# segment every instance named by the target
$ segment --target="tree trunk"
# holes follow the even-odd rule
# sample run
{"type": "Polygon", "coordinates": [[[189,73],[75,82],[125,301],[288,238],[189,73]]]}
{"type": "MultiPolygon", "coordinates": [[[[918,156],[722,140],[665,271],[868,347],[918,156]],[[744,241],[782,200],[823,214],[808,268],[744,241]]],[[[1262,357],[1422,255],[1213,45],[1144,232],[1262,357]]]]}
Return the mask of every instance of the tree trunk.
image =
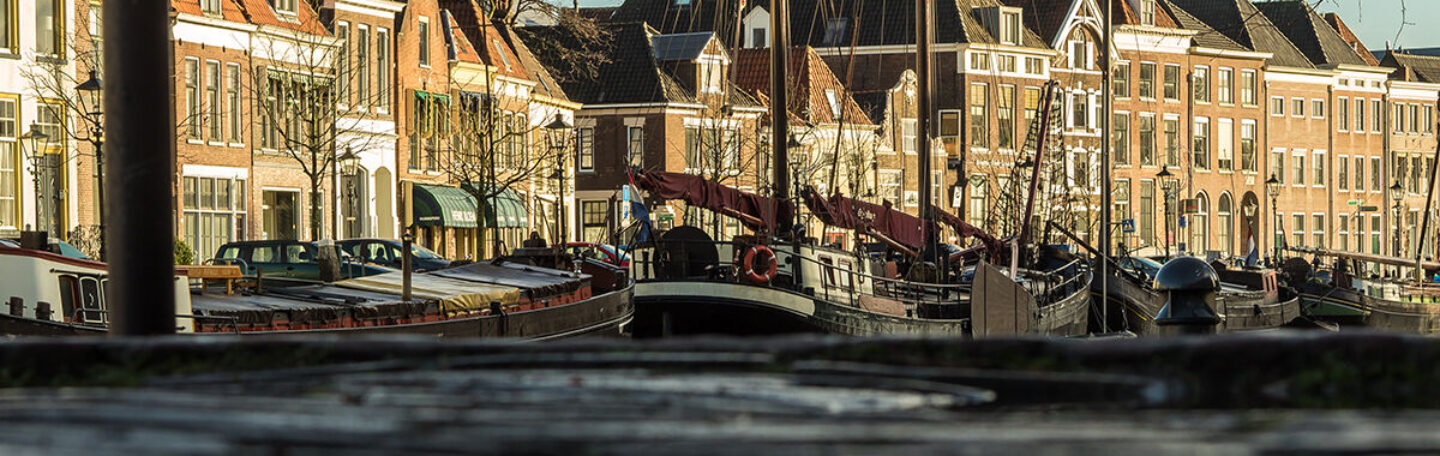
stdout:
{"type": "Polygon", "coordinates": [[[485,211],[485,205],[477,197],[476,214],[476,224],[477,224],[475,236],[474,260],[478,261],[487,257],[485,254],[487,248],[485,222],[486,224],[485,211]]]}
{"type": "Polygon", "coordinates": [[[321,192],[321,184],[319,176],[311,176],[310,190],[310,233],[311,237],[310,241],[318,241],[322,239],[323,227],[323,195],[321,192]]]}

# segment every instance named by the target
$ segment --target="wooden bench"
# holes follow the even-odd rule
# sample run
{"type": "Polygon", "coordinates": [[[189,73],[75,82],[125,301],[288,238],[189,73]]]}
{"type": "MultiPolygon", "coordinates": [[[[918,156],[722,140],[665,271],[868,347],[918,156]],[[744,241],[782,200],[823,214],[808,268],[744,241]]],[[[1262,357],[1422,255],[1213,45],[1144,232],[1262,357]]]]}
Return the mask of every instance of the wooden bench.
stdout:
{"type": "Polygon", "coordinates": [[[242,269],[236,265],[185,265],[176,267],[176,273],[186,276],[191,279],[200,279],[202,292],[209,281],[223,281],[226,287],[226,295],[234,294],[234,287],[235,281],[244,277],[242,269]]]}

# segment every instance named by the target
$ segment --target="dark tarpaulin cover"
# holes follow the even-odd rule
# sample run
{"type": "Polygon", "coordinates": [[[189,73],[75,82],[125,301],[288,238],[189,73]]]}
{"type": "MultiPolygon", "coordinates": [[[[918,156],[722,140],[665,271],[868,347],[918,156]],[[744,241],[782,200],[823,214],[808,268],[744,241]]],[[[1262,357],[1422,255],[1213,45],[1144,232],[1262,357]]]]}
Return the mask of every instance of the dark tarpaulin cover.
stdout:
{"type": "MultiPolygon", "coordinates": [[[[292,325],[314,324],[318,325],[332,323],[346,317],[361,319],[398,318],[436,313],[439,309],[435,302],[429,300],[406,303],[401,301],[400,296],[353,290],[327,285],[316,285],[281,289],[258,295],[232,295],[214,294],[192,295],[192,309],[196,315],[233,318],[241,325],[269,325],[278,320],[287,321],[292,325]]],[[[201,319],[202,323],[224,326],[224,321],[201,319]]]]}
{"type": "Polygon", "coordinates": [[[966,238],[974,238],[980,240],[991,256],[992,260],[1004,254],[1005,250],[1001,241],[985,231],[968,223],[956,216],[942,210],[936,209],[937,214],[940,222],[950,226],[955,230],[958,236],[966,238]]]}
{"type": "Polygon", "coordinates": [[[663,199],[683,200],[688,204],[731,215],[739,214],[738,219],[749,228],[756,230],[771,226],[777,226],[776,220],[784,221],[793,220],[794,209],[790,202],[766,197],[736,189],[689,174],[655,171],[643,171],[633,175],[637,186],[663,199]],[[771,215],[771,208],[775,208],[774,219],[771,215]]]}
{"type": "Polygon", "coordinates": [[[427,274],[459,280],[519,288],[524,296],[531,298],[538,298],[573,292],[590,285],[590,276],[561,270],[538,267],[520,263],[504,262],[498,263],[482,262],[429,272],[427,274]]]}
{"type": "Polygon", "coordinates": [[[844,229],[874,232],[917,251],[922,249],[924,242],[924,233],[923,228],[926,224],[918,217],[891,208],[888,203],[884,205],[874,204],[845,197],[835,194],[826,199],[811,187],[803,191],[804,201],[811,211],[826,224],[844,229]]]}

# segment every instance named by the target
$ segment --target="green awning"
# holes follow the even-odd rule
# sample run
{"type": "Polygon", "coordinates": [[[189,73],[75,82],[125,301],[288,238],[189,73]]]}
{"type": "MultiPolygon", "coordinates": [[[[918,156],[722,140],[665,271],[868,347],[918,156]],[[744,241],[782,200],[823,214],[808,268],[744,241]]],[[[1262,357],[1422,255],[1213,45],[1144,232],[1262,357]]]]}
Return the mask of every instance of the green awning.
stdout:
{"type": "MultiPolygon", "coordinates": [[[[475,199],[467,192],[461,188],[416,184],[414,212],[417,226],[440,226],[456,228],[478,228],[475,199]]],[[[506,189],[490,200],[490,207],[486,215],[488,228],[528,228],[528,212],[520,197],[510,189],[506,189]]]]}
{"type": "Polygon", "coordinates": [[[477,224],[475,199],[466,192],[458,188],[450,187],[414,184],[414,208],[415,226],[439,226],[459,228],[477,228],[477,224]]]}

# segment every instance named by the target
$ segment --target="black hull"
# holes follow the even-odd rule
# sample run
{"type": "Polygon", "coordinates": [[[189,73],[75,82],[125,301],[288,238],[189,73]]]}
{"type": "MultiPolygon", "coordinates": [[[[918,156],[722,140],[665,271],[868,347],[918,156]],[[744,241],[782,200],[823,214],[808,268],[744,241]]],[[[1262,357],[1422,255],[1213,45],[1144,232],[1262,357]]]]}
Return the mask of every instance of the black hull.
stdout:
{"type": "MultiPolygon", "coordinates": [[[[635,310],[633,299],[634,286],[608,293],[570,304],[502,315],[455,319],[425,323],[348,328],[284,331],[255,331],[238,333],[244,335],[280,335],[315,334],[338,335],[413,334],[441,337],[495,337],[543,340],[595,335],[620,336],[622,327],[632,320],[635,310]]],[[[54,336],[103,335],[107,333],[104,329],[63,323],[0,315],[0,333],[13,336],[54,336]]],[[[200,333],[200,335],[236,334],[232,332],[200,333]]]]}
{"type": "Polygon", "coordinates": [[[1306,284],[1302,290],[1302,297],[1307,311],[1322,305],[1346,307],[1352,309],[1357,316],[1352,318],[1333,320],[1343,324],[1349,322],[1356,322],[1365,327],[1378,330],[1416,334],[1440,334],[1440,303],[1403,302],[1373,297],[1354,290],[1337,288],[1316,284],[1306,284]]]}
{"type": "Polygon", "coordinates": [[[1221,304],[1223,317],[1222,330],[1229,332],[1280,328],[1290,324],[1301,317],[1301,299],[1292,293],[1283,292],[1279,300],[1274,302],[1269,302],[1262,296],[1256,297],[1239,294],[1222,296],[1223,305],[1221,304]]]}
{"type": "MultiPolygon", "coordinates": [[[[1291,291],[1281,289],[1279,299],[1267,299],[1263,292],[1223,292],[1219,294],[1215,311],[1222,315],[1223,321],[1218,330],[1226,332],[1259,330],[1285,327],[1301,317],[1301,298],[1291,291]]],[[[1113,275],[1107,278],[1109,298],[1105,303],[1108,307],[1109,332],[1126,331],[1142,335],[1160,334],[1160,327],[1156,325],[1154,319],[1165,306],[1167,296],[1142,286],[1127,278],[1113,275]]],[[[1102,291],[1097,280],[1091,290],[1096,299],[1100,299],[1102,291]]],[[[1093,321],[1100,322],[1103,316],[1097,316],[1093,321]]],[[[1098,333],[1101,328],[1091,328],[1098,333]]]]}
{"type": "MultiPolygon", "coordinates": [[[[1126,278],[1115,275],[1112,268],[1112,275],[1105,277],[1108,288],[1109,298],[1103,300],[1103,305],[1108,307],[1105,315],[1097,315],[1092,321],[1099,322],[1108,316],[1109,322],[1106,328],[1091,328],[1095,333],[1127,331],[1137,334],[1158,334],[1158,326],[1155,325],[1154,318],[1164,307],[1167,297],[1126,278]]],[[[1092,281],[1091,291],[1094,299],[1102,299],[1101,281],[1092,281]]],[[[1097,310],[1102,308],[1096,305],[1097,310]]]]}

